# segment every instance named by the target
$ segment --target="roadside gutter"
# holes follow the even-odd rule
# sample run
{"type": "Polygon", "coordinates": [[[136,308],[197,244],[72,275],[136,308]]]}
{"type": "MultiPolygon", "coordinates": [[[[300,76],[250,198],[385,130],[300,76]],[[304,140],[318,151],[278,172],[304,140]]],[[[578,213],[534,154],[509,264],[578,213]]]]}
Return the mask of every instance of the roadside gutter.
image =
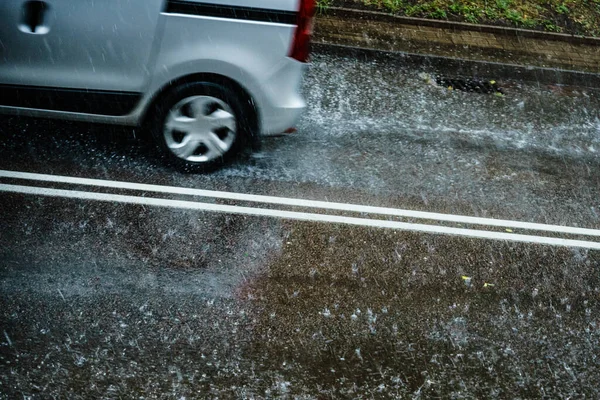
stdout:
{"type": "Polygon", "coordinates": [[[405,63],[462,75],[490,76],[496,78],[512,78],[552,83],[573,84],[600,88],[600,38],[578,36],[521,29],[396,16],[380,12],[332,7],[317,16],[314,41],[318,48],[324,46],[335,51],[350,53],[358,55],[371,51],[388,52],[405,63]]]}

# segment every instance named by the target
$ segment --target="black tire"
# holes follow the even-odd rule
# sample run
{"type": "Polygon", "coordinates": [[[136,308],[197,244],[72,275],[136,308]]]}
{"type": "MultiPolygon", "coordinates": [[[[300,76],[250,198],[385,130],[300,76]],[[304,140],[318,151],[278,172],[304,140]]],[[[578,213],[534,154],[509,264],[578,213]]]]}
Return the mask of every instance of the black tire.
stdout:
{"type": "Polygon", "coordinates": [[[176,86],[159,98],[152,113],[147,120],[148,128],[164,159],[171,165],[184,172],[211,172],[221,167],[230,161],[243,150],[253,137],[252,126],[249,122],[251,119],[249,113],[255,111],[242,106],[239,95],[226,85],[212,82],[190,82],[176,86]],[[235,119],[236,128],[233,143],[229,149],[217,158],[209,161],[195,162],[182,158],[175,154],[168,145],[165,133],[165,125],[170,112],[182,100],[195,96],[209,96],[220,100],[229,107],[235,119]]]}

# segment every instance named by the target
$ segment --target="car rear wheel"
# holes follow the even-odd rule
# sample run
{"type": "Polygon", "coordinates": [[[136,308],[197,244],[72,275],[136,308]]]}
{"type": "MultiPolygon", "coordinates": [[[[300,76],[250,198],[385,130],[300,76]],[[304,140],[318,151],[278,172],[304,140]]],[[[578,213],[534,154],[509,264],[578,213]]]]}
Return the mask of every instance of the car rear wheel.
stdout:
{"type": "Polygon", "coordinates": [[[247,112],[243,108],[234,92],[226,87],[218,84],[206,82],[194,82],[184,84],[173,89],[160,101],[152,118],[152,128],[153,135],[163,153],[172,164],[187,171],[210,171],[223,165],[239,152],[250,136],[247,112]]]}

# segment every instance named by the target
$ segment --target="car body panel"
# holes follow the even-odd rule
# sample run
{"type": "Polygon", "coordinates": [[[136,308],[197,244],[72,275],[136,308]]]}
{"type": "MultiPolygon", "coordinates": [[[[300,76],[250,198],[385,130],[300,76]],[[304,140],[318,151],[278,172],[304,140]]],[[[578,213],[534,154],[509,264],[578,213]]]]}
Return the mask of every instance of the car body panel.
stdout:
{"type": "Polygon", "coordinates": [[[153,83],[149,92],[155,92],[174,78],[195,73],[199,71],[223,75],[236,81],[251,95],[258,106],[259,120],[264,134],[279,133],[275,115],[288,109],[298,108],[300,113],[305,106],[298,94],[304,64],[287,57],[295,27],[291,25],[272,23],[172,14],[165,14],[165,28],[157,60],[153,83]],[[271,82],[271,78],[284,75],[297,78],[284,82],[271,82]],[[203,34],[207,41],[195,39],[203,34]]]}
{"type": "Polygon", "coordinates": [[[26,0],[1,0],[0,5],[0,39],[4,43],[0,50],[0,80],[5,84],[76,88],[133,92],[143,92],[152,74],[153,48],[163,0],[45,0],[48,7],[44,14],[47,32],[39,34],[28,32],[22,25],[22,11],[26,0]]]}
{"type": "MultiPolygon", "coordinates": [[[[17,33],[32,40],[27,45],[41,52],[37,57],[48,65],[45,72],[42,66],[27,66],[26,55],[16,56],[14,46],[4,38],[8,28],[0,28],[0,51],[16,60],[0,67],[0,85],[23,85],[89,89],[121,94],[139,93],[139,103],[124,115],[111,115],[42,108],[23,107],[7,102],[0,106],[0,112],[29,116],[36,116],[128,125],[140,124],[157,94],[177,80],[196,74],[212,74],[224,76],[234,81],[250,95],[257,111],[261,134],[277,134],[293,126],[306,105],[300,94],[301,76],[307,65],[288,57],[296,26],[291,21],[297,10],[298,0],[211,0],[212,8],[227,17],[195,15],[208,3],[199,1],[127,0],[106,0],[113,3],[112,16],[100,10],[97,17],[105,18],[105,22],[89,22],[90,26],[82,26],[83,22],[94,8],[88,4],[91,0],[81,0],[81,4],[71,8],[70,19],[76,18],[73,12],[78,11],[82,17],[73,30],[51,30],[47,33],[60,32],[69,39],[54,38],[54,44],[76,42],[85,32],[90,34],[70,48],[54,51],[46,46],[40,46],[45,35],[17,33]],[[122,23],[121,36],[103,30],[114,22],[118,28],[122,23]],[[191,13],[169,12],[170,3],[177,3],[178,10],[192,10],[191,13]],[[147,22],[140,32],[132,32],[133,26],[147,22]],[[73,65],[69,66],[66,60],[68,52],[72,52],[73,65]],[[271,15],[276,21],[280,15],[288,23],[272,22],[271,15]]],[[[9,0],[0,6],[0,12],[8,10],[13,13],[0,19],[16,18],[14,11],[23,0],[9,0]]],[[[70,0],[48,0],[56,12],[70,0]]]]}

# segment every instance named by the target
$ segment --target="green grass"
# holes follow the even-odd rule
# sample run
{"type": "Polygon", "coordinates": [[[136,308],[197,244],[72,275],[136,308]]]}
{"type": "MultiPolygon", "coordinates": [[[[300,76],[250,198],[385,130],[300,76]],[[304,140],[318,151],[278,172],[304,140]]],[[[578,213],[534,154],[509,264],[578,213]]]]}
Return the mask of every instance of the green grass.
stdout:
{"type": "Polygon", "coordinates": [[[333,6],[358,7],[383,11],[406,16],[437,19],[506,26],[569,33],[579,35],[600,36],[600,0],[318,0],[320,12],[326,12],[327,8],[333,6]]]}

